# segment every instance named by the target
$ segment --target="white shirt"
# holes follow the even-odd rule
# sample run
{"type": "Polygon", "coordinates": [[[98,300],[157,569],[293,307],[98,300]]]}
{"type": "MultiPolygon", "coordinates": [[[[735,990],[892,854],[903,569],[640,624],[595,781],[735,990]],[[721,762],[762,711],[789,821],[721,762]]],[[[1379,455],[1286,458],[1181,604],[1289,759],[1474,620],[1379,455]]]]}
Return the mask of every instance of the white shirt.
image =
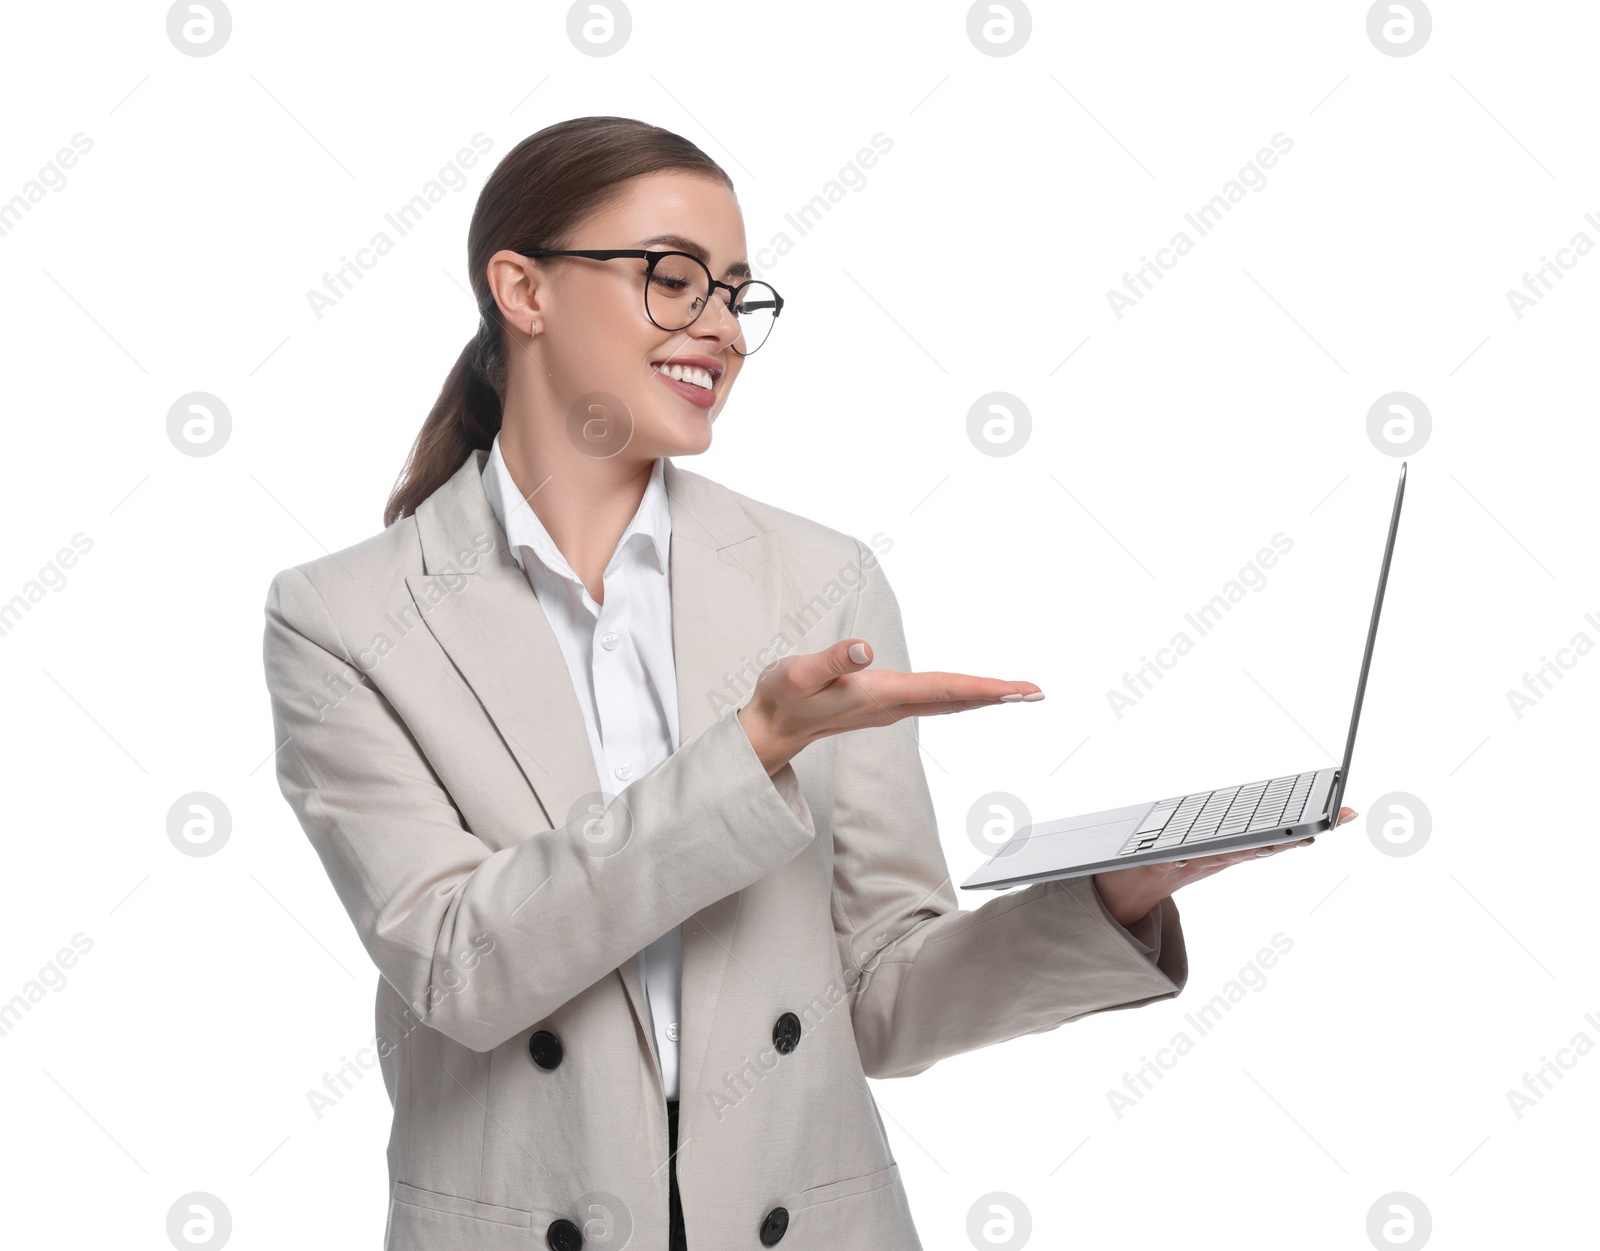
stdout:
{"type": "MultiPolygon", "coordinates": [[[[584,719],[601,789],[615,796],[679,748],[676,673],[672,647],[669,566],[671,520],[664,480],[664,459],[658,457],[648,485],[603,574],[603,605],[594,601],[514,482],[504,461],[497,434],[481,476],[486,496],[561,646],[584,719]]],[[[681,926],[676,926],[636,955],[651,1020],[651,1031],[667,1099],[678,1098],[678,1047],[682,959],[681,926]]]]}

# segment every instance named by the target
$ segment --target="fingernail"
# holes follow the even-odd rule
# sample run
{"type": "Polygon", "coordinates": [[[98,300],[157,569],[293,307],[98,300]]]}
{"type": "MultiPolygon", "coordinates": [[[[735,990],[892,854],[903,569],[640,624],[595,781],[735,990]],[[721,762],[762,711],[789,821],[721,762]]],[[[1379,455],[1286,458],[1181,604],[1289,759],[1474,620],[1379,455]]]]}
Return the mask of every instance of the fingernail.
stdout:
{"type": "Polygon", "coordinates": [[[858,642],[850,646],[848,653],[852,661],[859,664],[864,664],[868,662],[869,658],[867,648],[865,644],[858,642]]]}
{"type": "Polygon", "coordinates": [[[1025,694],[1022,698],[1024,702],[1036,702],[1046,697],[1042,691],[1025,694]]]}
{"type": "Polygon", "coordinates": [[[1019,702],[1023,700],[1024,696],[1019,693],[1010,693],[999,697],[1002,702],[1019,702]]]}

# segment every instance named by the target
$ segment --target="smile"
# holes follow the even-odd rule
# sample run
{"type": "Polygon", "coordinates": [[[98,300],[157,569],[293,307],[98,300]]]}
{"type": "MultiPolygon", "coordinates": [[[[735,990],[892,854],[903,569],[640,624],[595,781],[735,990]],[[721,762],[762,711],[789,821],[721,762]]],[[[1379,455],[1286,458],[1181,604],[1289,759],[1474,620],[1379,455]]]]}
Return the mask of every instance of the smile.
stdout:
{"type": "Polygon", "coordinates": [[[709,409],[717,402],[716,385],[724,371],[724,367],[709,358],[699,358],[705,362],[678,360],[654,363],[654,373],[663,383],[697,406],[709,409]]]}

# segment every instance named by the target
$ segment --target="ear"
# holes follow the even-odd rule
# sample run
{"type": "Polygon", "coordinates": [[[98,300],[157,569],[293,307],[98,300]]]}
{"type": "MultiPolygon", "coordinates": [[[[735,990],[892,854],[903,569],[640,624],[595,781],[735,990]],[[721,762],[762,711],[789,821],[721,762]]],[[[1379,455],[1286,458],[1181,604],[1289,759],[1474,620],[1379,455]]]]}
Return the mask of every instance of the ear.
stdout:
{"type": "Polygon", "coordinates": [[[490,257],[487,268],[489,286],[505,324],[528,336],[538,318],[544,278],[535,261],[509,250],[500,250],[490,257]]]}

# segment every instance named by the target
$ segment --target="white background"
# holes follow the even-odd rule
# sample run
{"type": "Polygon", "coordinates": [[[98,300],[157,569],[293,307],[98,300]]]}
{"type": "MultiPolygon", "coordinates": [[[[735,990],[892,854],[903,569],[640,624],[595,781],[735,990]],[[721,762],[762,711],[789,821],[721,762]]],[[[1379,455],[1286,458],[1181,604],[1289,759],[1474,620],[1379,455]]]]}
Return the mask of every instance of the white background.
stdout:
{"type": "Polygon", "coordinates": [[[205,58],[176,51],[160,5],[14,6],[5,19],[0,200],[19,194],[79,131],[93,148],[0,239],[7,421],[0,601],[21,593],[79,532],[93,548],[1,637],[10,811],[0,1001],[22,993],[80,932],[93,946],[0,1040],[8,1230],[19,1244],[164,1247],[167,1209],[187,1191],[215,1193],[233,1214],[232,1247],[379,1245],[390,1103],[375,1072],[319,1121],[305,1094],[372,1036],[373,968],[276,785],[260,652],[263,598],[273,573],[368,537],[436,390],[476,322],[464,271],[466,223],[491,164],[544,124],[593,112],[641,117],[689,136],[735,178],[753,257],[781,231],[795,244],[764,271],[790,302],[770,345],[747,368],[697,472],[864,539],[882,531],[915,665],[1037,681],[1046,701],[923,722],[925,763],[955,881],[984,859],[965,832],[974,799],[1007,790],[1042,818],[1322,765],[1339,754],[1399,462],[1367,437],[1367,411],[1381,394],[1410,391],[1432,411],[1432,435],[1416,453],[1347,803],[1363,815],[1310,848],[1234,869],[1180,893],[1192,975],[1181,997],[947,1060],[915,1079],[873,1083],[926,1246],[964,1249],[974,1201],[1000,1191],[1031,1215],[1033,1246],[1364,1247],[1373,1202],[1404,1190],[1431,1211],[1436,1247],[1546,1246],[1594,1226],[1578,1194],[1592,1179],[1600,1058],[1568,1051],[1553,1090],[1517,1117],[1506,1094],[1581,1033],[1600,1043],[1591,923],[1594,654],[1517,717],[1506,695],[1581,632],[1600,642],[1591,522],[1599,256],[1587,255],[1519,319],[1505,294],[1581,231],[1600,244],[1593,5],[1436,3],[1427,46],[1407,57],[1375,49],[1362,3],[1035,5],[1031,38],[1011,56],[979,53],[961,5],[641,3],[625,48],[594,58],[568,40],[565,5],[381,6],[235,3],[228,44],[205,58]],[[479,131],[490,157],[320,320],[306,296],[479,131]],[[1248,597],[1119,719],[1106,697],[1281,530],[1294,546],[1248,597]],[[1116,317],[1106,296],[1281,131],[1293,148],[1135,307],[1116,317]],[[1120,1118],[1107,1097],[1279,933],[1293,944],[1264,980],[1120,1118]],[[225,802],[233,830],[220,854],[189,858],[167,840],[167,810],[191,790],[225,802]],[[167,410],[192,390],[224,400],[233,432],[216,455],[186,456],[167,439],[167,410]],[[983,455],[967,437],[968,408],[994,390],[1025,402],[1032,435],[1009,456],[983,455]],[[1367,830],[1378,798],[1411,794],[1431,815],[1431,838],[1412,855],[1384,854],[1367,830]],[[893,147],[803,238],[784,223],[881,132],[893,147]]]}

